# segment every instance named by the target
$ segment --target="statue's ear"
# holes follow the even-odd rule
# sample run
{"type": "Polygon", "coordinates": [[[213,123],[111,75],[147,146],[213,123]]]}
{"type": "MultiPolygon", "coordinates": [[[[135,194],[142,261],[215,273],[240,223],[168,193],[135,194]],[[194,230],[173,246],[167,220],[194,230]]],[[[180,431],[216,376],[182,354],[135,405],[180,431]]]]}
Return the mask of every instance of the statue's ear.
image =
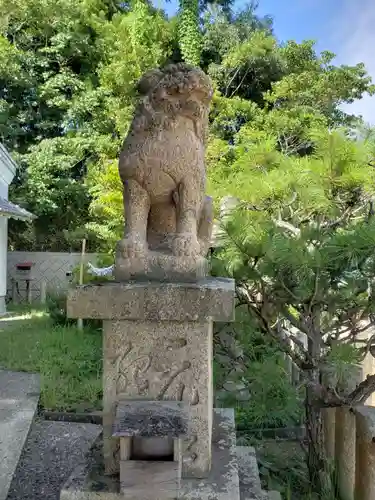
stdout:
{"type": "Polygon", "coordinates": [[[153,90],[163,77],[164,76],[163,72],[158,69],[154,69],[145,73],[139,81],[137,87],[137,91],[142,95],[146,95],[152,90],[153,90]]]}

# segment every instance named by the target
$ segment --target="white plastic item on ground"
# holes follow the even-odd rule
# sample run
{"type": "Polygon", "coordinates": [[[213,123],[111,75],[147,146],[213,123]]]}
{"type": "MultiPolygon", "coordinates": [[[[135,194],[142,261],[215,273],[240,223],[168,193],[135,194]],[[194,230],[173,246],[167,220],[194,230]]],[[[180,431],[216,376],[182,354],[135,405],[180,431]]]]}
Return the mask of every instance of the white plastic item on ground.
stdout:
{"type": "Polygon", "coordinates": [[[113,274],[114,266],[114,265],[108,267],[100,268],[94,267],[89,261],[87,265],[88,267],[88,271],[91,275],[100,276],[109,276],[113,274]]]}

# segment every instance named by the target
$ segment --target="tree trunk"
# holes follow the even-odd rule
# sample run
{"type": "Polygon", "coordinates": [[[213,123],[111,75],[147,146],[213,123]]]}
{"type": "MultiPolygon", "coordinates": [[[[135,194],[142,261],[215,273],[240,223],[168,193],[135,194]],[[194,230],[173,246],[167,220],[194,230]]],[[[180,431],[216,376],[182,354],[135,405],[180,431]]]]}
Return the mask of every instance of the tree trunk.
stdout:
{"type": "Polygon", "coordinates": [[[326,453],[324,434],[323,417],[323,413],[320,400],[317,400],[316,394],[313,389],[321,384],[321,376],[319,364],[321,353],[320,313],[319,308],[313,308],[308,341],[308,350],[311,357],[315,363],[315,367],[307,372],[307,382],[305,404],[305,408],[306,414],[305,418],[308,443],[308,449],[307,464],[312,488],[317,492],[321,494],[323,498],[334,498],[333,494],[334,490],[329,462],[326,453]]]}
{"type": "Polygon", "coordinates": [[[324,436],[323,417],[322,409],[314,398],[313,392],[311,387],[307,387],[306,392],[305,407],[306,413],[305,420],[308,442],[308,448],[307,463],[311,485],[313,490],[323,495],[323,498],[331,498],[333,491],[332,477],[328,459],[326,453],[324,436]]]}

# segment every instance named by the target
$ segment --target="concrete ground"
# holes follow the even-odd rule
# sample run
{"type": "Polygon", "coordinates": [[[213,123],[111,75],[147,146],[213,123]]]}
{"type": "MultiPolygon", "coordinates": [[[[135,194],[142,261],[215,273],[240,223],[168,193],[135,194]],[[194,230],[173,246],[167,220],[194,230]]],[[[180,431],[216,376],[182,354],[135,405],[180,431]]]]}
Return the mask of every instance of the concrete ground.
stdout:
{"type": "Polygon", "coordinates": [[[15,470],[28,434],[30,427],[37,409],[40,391],[39,376],[35,374],[0,370],[0,500],[5,500],[15,470]]]}

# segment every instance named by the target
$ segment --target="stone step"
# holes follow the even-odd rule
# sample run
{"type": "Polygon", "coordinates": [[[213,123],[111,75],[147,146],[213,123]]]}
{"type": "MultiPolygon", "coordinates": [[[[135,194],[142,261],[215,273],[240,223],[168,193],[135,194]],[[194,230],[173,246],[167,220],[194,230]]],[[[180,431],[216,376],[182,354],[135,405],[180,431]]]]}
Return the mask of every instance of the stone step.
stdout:
{"type": "Polygon", "coordinates": [[[182,500],[240,500],[240,495],[234,415],[234,409],[214,409],[214,416],[212,442],[212,467],[209,477],[204,479],[177,479],[178,487],[174,486],[176,474],[176,464],[172,462],[162,464],[140,461],[128,461],[122,464],[124,468],[121,481],[115,476],[104,476],[102,443],[98,442],[93,446],[92,453],[88,454],[84,462],[75,469],[61,491],[60,500],[117,500],[126,499],[131,500],[162,500],[172,497],[182,500]],[[167,480],[168,488],[164,487],[167,480]],[[156,471],[155,477],[150,477],[156,471]]]}
{"type": "Polygon", "coordinates": [[[212,434],[212,467],[209,477],[205,479],[185,479],[181,481],[181,488],[179,494],[179,498],[186,500],[240,500],[239,476],[238,471],[235,418],[234,409],[214,409],[213,431],[212,434]]]}
{"type": "Polygon", "coordinates": [[[270,491],[266,493],[268,493],[268,497],[265,498],[268,500],[282,500],[282,498],[280,492],[276,491],[270,491]]]}
{"type": "Polygon", "coordinates": [[[40,392],[39,375],[22,372],[13,372],[4,370],[0,370],[0,500],[6,500],[13,476],[37,409],[40,392]]]}
{"type": "Polygon", "coordinates": [[[236,446],[237,454],[240,489],[240,500],[265,500],[265,495],[262,490],[258,466],[255,449],[249,446],[236,446]]]}

